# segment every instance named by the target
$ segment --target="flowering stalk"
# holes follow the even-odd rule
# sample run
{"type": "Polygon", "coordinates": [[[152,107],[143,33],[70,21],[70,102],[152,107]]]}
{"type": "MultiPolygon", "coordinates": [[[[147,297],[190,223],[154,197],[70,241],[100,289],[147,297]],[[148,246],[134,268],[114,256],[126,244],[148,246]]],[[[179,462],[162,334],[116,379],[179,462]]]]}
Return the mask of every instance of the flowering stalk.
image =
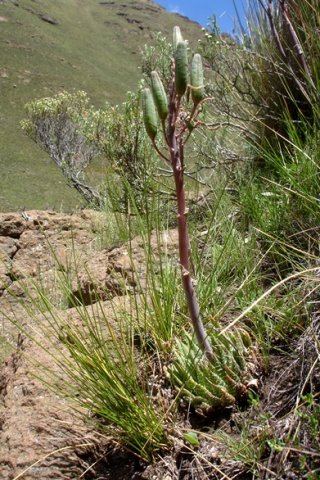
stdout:
{"type": "Polygon", "coordinates": [[[175,183],[177,206],[177,215],[179,246],[179,255],[183,286],[185,293],[191,321],[198,344],[209,360],[213,361],[213,352],[200,316],[200,310],[190,269],[190,244],[187,223],[188,207],[187,209],[184,181],[184,144],[189,137],[192,121],[195,121],[204,95],[203,84],[202,62],[200,56],[196,53],[191,79],[191,86],[187,82],[188,75],[187,46],[183,40],[181,34],[177,35],[177,26],[173,33],[176,45],[175,57],[172,64],[172,72],[168,95],[169,99],[168,110],[164,109],[164,102],[168,102],[164,89],[159,86],[157,74],[153,73],[151,87],[154,104],[150,107],[150,90],[145,88],[144,99],[144,116],[146,129],[155,148],[162,158],[171,166],[175,183]],[[156,144],[157,129],[155,125],[159,123],[155,117],[155,110],[158,111],[168,151],[167,156],[160,151],[156,144]],[[185,95],[190,97],[190,89],[193,102],[190,115],[183,112],[181,99],[185,95]]]}

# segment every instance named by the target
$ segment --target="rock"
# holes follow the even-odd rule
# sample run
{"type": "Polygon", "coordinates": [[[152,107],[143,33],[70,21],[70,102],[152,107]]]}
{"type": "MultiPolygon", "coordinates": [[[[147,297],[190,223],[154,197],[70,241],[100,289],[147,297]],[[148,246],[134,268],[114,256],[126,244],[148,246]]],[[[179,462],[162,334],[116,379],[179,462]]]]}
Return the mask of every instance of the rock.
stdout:
{"type": "MultiPolygon", "coordinates": [[[[59,397],[33,376],[33,372],[40,374],[39,368],[29,360],[39,362],[44,369],[48,368],[51,373],[60,376],[61,373],[48,352],[53,352],[56,356],[55,343],[48,341],[49,335],[38,334],[39,345],[23,336],[19,336],[19,349],[8,360],[0,375],[0,462],[1,480],[11,480],[24,471],[23,480],[73,480],[80,477],[88,465],[84,460],[89,454],[102,448],[104,443],[102,437],[94,434],[89,425],[73,411],[68,403],[59,397]]],[[[128,308],[129,299],[125,297],[101,304],[94,312],[95,318],[102,323],[106,318],[114,328],[117,321],[117,313],[128,308]]],[[[78,324],[82,321],[77,309],[71,309],[66,312],[57,312],[67,325],[78,324]]],[[[44,326],[46,319],[40,317],[38,325],[44,326]]],[[[93,316],[92,306],[86,313],[93,316]]],[[[32,331],[34,335],[37,330],[36,324],[32,331]]],[[[60,346],[59,353],[63,350],[60,346]]]]}
{"type": "MultiPolygon", "coordinates": [[[[72,295],[86,305],[93,303],[99,299],[106,300],[115,296],[145,290],[147,286],[147,255],[153,255],[155,262],[159,264],[159,258],[164,256],[171,257],[177,254],[178,235],[174,229],[169,231],[164,231],[159,238],[154,232],[150,238],[149,248],[150,252],[146,252],[145,240],[140,236],[133,239],[130,246],[130,251],[124,246],[102,251],[88,258],[72,283],[72,295]]],[[[157,271],[156,265],[153,272],[157,271]]]]}
{"type": "Polygon", "coordinates": [[[104,300],[110,299],[116,296],[123,295],[133,291],[133,289],[136,285],[131,263],[127,250],[124,247],[115,249],[110,252],[106,251],[99,252],[90,258],[87,261],[72,282],[72,293],[75,298],[81,301],[85,306],[93,303],[99,299],[104,300]]]}
{"type": "MultiPolygon", "coordinates": [[[[11,267],[11,274],[15,279],[24,278],[31,276],[34,277],[45,271],[49,270],[55,266],[66,271],[73,262],[77,262],[82,252],[90,253],[94,243],[94,237],[90,227],[86,228],[85,222],[78,216],[74,216],[59,214],[52,212],[47,212],[41,213],[34,211],[28,212],[28,219],[23,225],[18,239],[11,249],[15,248],[16,250],[11,267]]],[[[7,239],[7,252],[9,247],[7,239]]],[[[1,218],[0,220],[0,231],[1,229],[1,218]]]]}
{"type": "Polygon", "coordinates": [[[13,256],[17,250],[16,244],[16,240],[10,237],[0,236],[0,296],[6,288],[11,284],[10,269],[11,271],[11,260],[13,256]]]}
{"type": "Polygon", "coordinates": [[[4,261],[8,259],[13,257],[17,250],[17,241],[13,238],[4,236],[0,236],[0,261],[4,261]]]}
{"type": "Polygon", "coordinates": [[[19,238],[22,233],[26,227],[26,222],[22,216],[18,213],[0,213],[0,236],[6,236],[14,238],[19,238]]]}
{"type": "Polygon", "coordinates": [[[7,287],[11,284],[11,280],[9,275],[8,274],[8,267],[5,262],[0,261],[0,296],[7,287]]]}
{"type": "Polygon", "coordinates": [[[59,23],[56,19],[47,14],[40,14],[39,17],[44,21],[53,25],[58,25],[59,23]]]}
{"type": "MultiPolygon", "coordinates": [[[[22,213],[0,213],[0,335],[11,343],[16,337],[16,332],[12,325],[12,321],[17,318],[24,318],[27,314],[22,305],[27,303],[29,310],[31,298],[39,303],[39,292],[45,290],[48,297],[53,304],[67,306],[65,295],[59,286],[59,275],[64,275],[71,280],[80,264],[95,250],[95,236],[90,228],[95,222],[95,212],[87,213],[85,219],[80,215],[70,215],[47,211],[30,210],[22,213]]],[[[4,361],[0,351],[0,364],[4,361]]],[[[97,222],[95,226],[96,230],[100,229],[97,222]]],[[[103,219],[99,218],[100,225],[103,219]]]]}

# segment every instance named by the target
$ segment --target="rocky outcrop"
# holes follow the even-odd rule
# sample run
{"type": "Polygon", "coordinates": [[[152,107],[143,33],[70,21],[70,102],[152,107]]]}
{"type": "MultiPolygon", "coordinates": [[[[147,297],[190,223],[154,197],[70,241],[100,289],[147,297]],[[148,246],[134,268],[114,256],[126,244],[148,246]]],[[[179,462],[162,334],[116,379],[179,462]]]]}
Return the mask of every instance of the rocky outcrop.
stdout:
{"type": "MultiPolygon", "coordinates": [[[[72,411],[65,403],[32,376],[30,360],[36,360],[45,365],[49,360],[43,349],[19,334],[12,322],[17,322],[21,325],[28,325],[32,320],[30,296],[37,297],[40,287],[46,289],[51,296],[56,288],[57,273],[62,270],[67,271],[68,265],[72,258],[80,262],[82,255],[86,256],[95,250],[95,225],[98,221],[97,215],[87,211],[77,215],[65,215],[54,212],[30,211],[26,213],[0,213],[0,335],[13,343],[17,337],[18,349],[4,363],[0,363],[0,463],[1,479],[8,480],[20,474],[22,479],[75,479],[84,471],[85,463],[82,459],[87,447],[78,446],[93,443],[93,436],[84,422],[76,418],[72,411]]],[[[57,298],[58,305],[62,306],[61,299],[57,298]]]]}
{"type": "MultiPolygon", "coordinates": [[[[119,246],[107,249],[98,249],[97,232],[106,227],[104,216],[86,209],[79,214],[67,215],[49,211],[31,211],[20,213],[0,214],[0,334],[12,342],[16,341],[19,348],[0,365],[0,462],[1,480],[20,478],[27,480],[68,480],[79,478],[94,459],[92,452],[104,448],[103,441],[90,428],[83,418],[76,416],[68,403],[46,387],[33,374],[39,372],[34,362],[50,369],[53,373],[58,372],[50,356],[51,344],[38,328],[48,322],[48,307],[53,308],[68,326],[80,322],[78,308],[70,308],[81,301],[88,317],[93,315],[102,325],[106,318],[117,331],[117,315],[125,310],[129,311],[130,295],[147,287],[146,257],[152,255],[155,260],[155,273],[161,256],[175,257],[177,247],[177,235],[175,231],[168,231],[159,236],[152,234],[148,241],[148,250],[142,237],[133,238],[129,246],[119,246]],[[38,344],[17,332],[12,323],[17,322],[38,339],[38,344]],[[62,292],[57,285],[62,275],[69,282],[70,288],[62,292]],[[52,305],[41,305],[41,291],[45,291],[52,305]]],[[[114,478],[106,476],[94,476],[94,467],[89,475],[82,478],[114,478]]]]}
{"type": "Polygon", "coordinates": [[[140,235],[131,241],[129,246],[124,246],[103,250],[88,258],[83,264],[82,268],[78,269],[77,276],[73,279],[72,290],[73,295],[87,305],[94,302],[96,298],[106,300],[118,295],[122,295],[141,291],[146,289],[147,285],[147,273],[146,269],[147,257],[151,256],[154,262],[154,269],[153,273],[157,274],[157,270],[161,256],[171,257],[176,254],[178,241],[177,232],[174,230],[164,231],[160,238],[155,232],[151,235],[147,242],[140,235]],[[146,244],[148,245],[147,251],[146,244]]]}
{"type": "Polygon", "coordinates": [[[89,210],[77,215],[66,215],[50,211],[29,211],[21,213],[0,213],[0,334],[11,341],[13,329],[10,324],[10,319],[21,318],[24,310],[22,303],[28,301],[29,296],[35,296],[41,290],[46,290],[54,302],[64,302],[57,286],[60,273],[73,275],[74,270],[69,266],[81,263],[82,259],[88,257],[96,248],[96,236],[94,232],[100,220],[97,214],[93,215],[89,210]]]}
{"type": "MultiPolygon", "coordinates": [[[[39,333],[37,339],[40,343],[29,340],[23,335],[19,335],[18,349],[6,362],[0,376],[0,462],[1,480],[10,480],[14,478],[22,478],[26,480],[73,480],[80,477],[90,465],[91,452],[102,450],[105,442],[93,432],[88,423],[74,411],[68,403],[34,377],[35,373],[46,380],[46,368],[49,368],[52,386],[56,380],[55,388],[59,391],[59,378],[52,380],[54,374],[62,376],[49,354],[53,347],[52,343],[39,333]],[[36,367],[41,364],[41,371],[36,367]]],[[[114,303],[106,302],[100,305],[100,315],[106,317],[111,322],[115,316],[116,308],[125,308],[127,299],[123,299],[121,303],[114,303]]],[[[71,324],[80,320],[76,309],[69,309],[66,313],[65,321],[71,324]]]]}

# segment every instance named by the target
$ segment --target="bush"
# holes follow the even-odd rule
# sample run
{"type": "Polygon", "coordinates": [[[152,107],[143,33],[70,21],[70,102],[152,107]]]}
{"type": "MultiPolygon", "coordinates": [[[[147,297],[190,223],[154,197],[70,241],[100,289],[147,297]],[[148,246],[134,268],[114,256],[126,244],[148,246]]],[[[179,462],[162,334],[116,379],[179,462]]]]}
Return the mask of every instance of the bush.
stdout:
{"type": "Polygon", "coordinates": [[[115,194],[114,182],[118,181],[113,177],[111,182],[107,181],[107,191],[111,197],[114,209],[128,212],[131,193],[133,194],[136,208],[142,212],[146,209],[146,197],[152,193],[154,186],[154,177],[156,169],[156,157],[145,133],[140,106],[139,94],[129,92],[124,103],[113,107],[109,105],[99,112],[99,128],[96,140],[108,163],[111,167],[111,172],[116,175],[121,184],[120,191],[115,194]]]}
{"type": "Polygon", "coordinates": [[[66,178],[69,184],[75,187],[87,202],[100,205],[101,201],[100,194],[84,183],[84,171],[98,154],[98,148],[96,142],[88,140],[86,133],[86,125],[91,122],[92,110],[89,106],[89,101],[85,92],[80,91],[74,94],[63,92],[51,98],[45,98],[31,102],[26,105],[27,119],[22,122],[22,127],[25,133],[36,143],[47,152],[66,178]]]}
{"type": "Polygon", "coordinates": [[[102,207],[108,202],[113,208],[127,213],[130,191],[134,192],[136,206],[143,211],[145,207],[144,196],[151,192],[153,188],[153,182],[156,165],[155,158],[144,130],[139,105],[139,94],[128,93],[127,99],[123,104],[114,106],[108,104],[102,109],[96,110],[89,105],[89,100],[86,94],[80,91],[73,94],[67,93],[61,93],[51,98],[46,98],[34,101],[26,105],[27,119],[22,122],[22,127],[26,134],[46,151],[61,170],[70,185],[76,188],[86,201],[95,206],[102,207]],[[101,185],[98,191],[85,182],[85,171],[88,166],[98,155],[106,157],[109,166],[108,170],[109,174],[105,185],[101,185]],[[110,202],[108,195],[112,197],[110,202]]]}

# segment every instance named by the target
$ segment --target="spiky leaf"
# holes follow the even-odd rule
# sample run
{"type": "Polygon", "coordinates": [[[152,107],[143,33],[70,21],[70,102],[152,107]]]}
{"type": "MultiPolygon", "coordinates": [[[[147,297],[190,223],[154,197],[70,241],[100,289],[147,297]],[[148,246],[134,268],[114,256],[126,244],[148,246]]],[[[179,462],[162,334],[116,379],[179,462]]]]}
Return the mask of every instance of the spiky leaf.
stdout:
{"type": "Polygon", "coordinates": [[[247,348],[242,340],[243,333],[242,329],[221,334],[218,329],[210,336],[215,362],[208,362],[205,356],[188,332],[184,332],[184,339],[177,340],[174,350],[175,358],[169,370],[171,382],[180,388],[180,395],[189,401],[191,405],[205,412],[214,407],[226,407],[234,404],[243,393],[245,389],[244,381],[248,370],[248,355],[250,355],[250,336],[244,335],[248,346],[247,348]]]}

